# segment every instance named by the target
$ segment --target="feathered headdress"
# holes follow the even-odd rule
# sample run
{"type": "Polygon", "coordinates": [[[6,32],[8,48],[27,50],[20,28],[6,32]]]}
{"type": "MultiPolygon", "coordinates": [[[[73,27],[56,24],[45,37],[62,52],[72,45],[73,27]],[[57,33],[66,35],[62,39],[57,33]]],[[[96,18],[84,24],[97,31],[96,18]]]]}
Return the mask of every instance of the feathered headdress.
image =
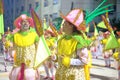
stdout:
{"type": "Polygon", "coordinates": [[[107,10],[105,9],[111,6],[113,5],[111,4],[109,4],[105,6],[101,7],[106,1],[107,3],[107,0],[102,0],[104,1],[100,3],[102,4],[97,5],[99,6],[91,12],[86,11],[86,13],[85,20],[87,25],[89,22],[90,22],[96,17],[107,12],[109,12],[113,10],[113,9],[108,10],[108,8],[107,10]]]}

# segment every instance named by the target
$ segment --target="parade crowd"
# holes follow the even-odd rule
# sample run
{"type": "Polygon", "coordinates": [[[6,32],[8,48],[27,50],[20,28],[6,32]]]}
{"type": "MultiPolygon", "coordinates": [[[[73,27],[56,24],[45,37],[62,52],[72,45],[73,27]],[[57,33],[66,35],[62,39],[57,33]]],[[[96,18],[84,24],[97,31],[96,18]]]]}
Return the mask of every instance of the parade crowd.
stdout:
{"type": "MultiPolygon", "coordinates": [[[[79,8],[71,10],[65,17],[62,13],[60,15],[62,20],[61,23],[59,31],[56,29],[54,25],[51,25],[46,28],[44,24],[41,29],[42,32],[44,32],[40,35],[38,35],[39,31],[35,26],[37,25],[34,25],[35,21],[34,21],[33,17],[29,16],[25,14],[21,14],[18,18],[15,19],[14,23],[15,29],[11,32],[8,26],[8,31],[4,34],[0,34],[2,37],[0,40],[2,46],[0,50],[5,56],[4,56],[6,61],[10,61],[13,62],[13,67],[9,75],[9,79],[12,80],[40,80],[40,74],[41,74],[37,66],[37,68],[34,67],[36,55],[37,50],[42,54],[44,54],[44,49],[43,51],[39,51],[38,48],[41,45],[40,42],[42,34],[45,41],[42,43],[46,44],[49,49],[51,54],[47,57],[45,57],[45,60],[40,63],[39,68],[42,64],[44,67],[44,69],[47,75],[43,78],[46,79],[50,78],[52,80],[90,80],[90,69],[92,65],[92,58],[96,58],[96,59],[100,56],[104,57],[105,64],[104,66],[109,68],[110,66],[111,68],[111,62],[110,57],[114,58],[115,66],[115,68],[118,72],[118,80],[120,80],[120,35],[114,32],[116,31],[111,27],[110,23],[104,13],[101,17],[101,21],[103,21],[105,25],[108,29],[104,32],[100,31],[96,32],[87,32],[85,27],[90,28],[90,27],[91,26],[87,27],[85,19],[85,11],[82,9],[77,9],[79,8]]],[[[45,18],[42,22],[42,23],[46,24],[45,18]]],[[[93,23],[94,29],[96,28],[94,21],[93,23]]]]}

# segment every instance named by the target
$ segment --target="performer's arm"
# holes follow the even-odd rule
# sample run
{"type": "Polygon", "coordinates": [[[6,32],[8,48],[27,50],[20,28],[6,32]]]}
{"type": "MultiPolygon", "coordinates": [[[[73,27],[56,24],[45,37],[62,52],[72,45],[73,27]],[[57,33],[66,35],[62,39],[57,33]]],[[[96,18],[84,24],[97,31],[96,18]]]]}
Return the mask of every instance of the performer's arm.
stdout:
{"type": "Polygon", "coordinates": [[[77,55],[80,57],[76,59],[70,59],[70,65],[83,65],[87,64],[88,60],[88,52],[87,48],[83,48],[85,49],[79,50],[77,51],[77,55]]]}

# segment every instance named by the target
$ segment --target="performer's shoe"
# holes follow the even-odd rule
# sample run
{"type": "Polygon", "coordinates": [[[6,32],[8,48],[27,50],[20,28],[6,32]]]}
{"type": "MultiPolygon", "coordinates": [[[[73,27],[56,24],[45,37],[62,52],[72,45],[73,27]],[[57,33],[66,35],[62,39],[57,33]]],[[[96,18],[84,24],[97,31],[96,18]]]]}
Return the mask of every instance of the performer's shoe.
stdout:
{"type": "Polygon", "coordinates": [[[47,76],[43,79],[48,79],[50,77],[47,76]]]}
{"type": "Polygon", "coordinates": [[[107,66],[110,67],[111,67],[111,65],[107,66]]]}
{"type": "Polygon", "coordinates": [[[55,76],[53,76],[52,75],[51,80],[55,80],[55,76]]]}

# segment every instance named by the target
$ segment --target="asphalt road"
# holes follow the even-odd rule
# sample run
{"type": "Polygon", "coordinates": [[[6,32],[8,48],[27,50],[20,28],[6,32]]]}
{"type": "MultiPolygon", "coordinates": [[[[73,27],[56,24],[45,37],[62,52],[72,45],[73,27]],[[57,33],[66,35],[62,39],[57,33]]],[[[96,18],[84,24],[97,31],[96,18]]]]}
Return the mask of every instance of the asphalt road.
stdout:
{"type": "MultiPolygon", "coordinates": [[[[116,69],[112,67],[114,66],[113,59],[111,59],[111,64],[112,64],[110,68],[106,67],[104,67],[104,61],[102,57],[98,57],[98,59],[92,59],[92,64],[93,64],[91,69],[90,70],[91,80],[116,80],[118,76],[117,71],[118,70],[114,70],[116,69]]],[[[10,71],[12,67],[12,63],[11,62],[7,62],[7,72],[5,72],[3,61],[4,61],[1,57],[0,59],[0,80],[9,80],[8,76],[10,71]]],[[[42,65],[39,69],[41,74],[41,78],[42,78],[45,76],[44,68],[42,65]]],[[[44,79],[42,79],[40,79],[42,80],[44,79]]]]}

